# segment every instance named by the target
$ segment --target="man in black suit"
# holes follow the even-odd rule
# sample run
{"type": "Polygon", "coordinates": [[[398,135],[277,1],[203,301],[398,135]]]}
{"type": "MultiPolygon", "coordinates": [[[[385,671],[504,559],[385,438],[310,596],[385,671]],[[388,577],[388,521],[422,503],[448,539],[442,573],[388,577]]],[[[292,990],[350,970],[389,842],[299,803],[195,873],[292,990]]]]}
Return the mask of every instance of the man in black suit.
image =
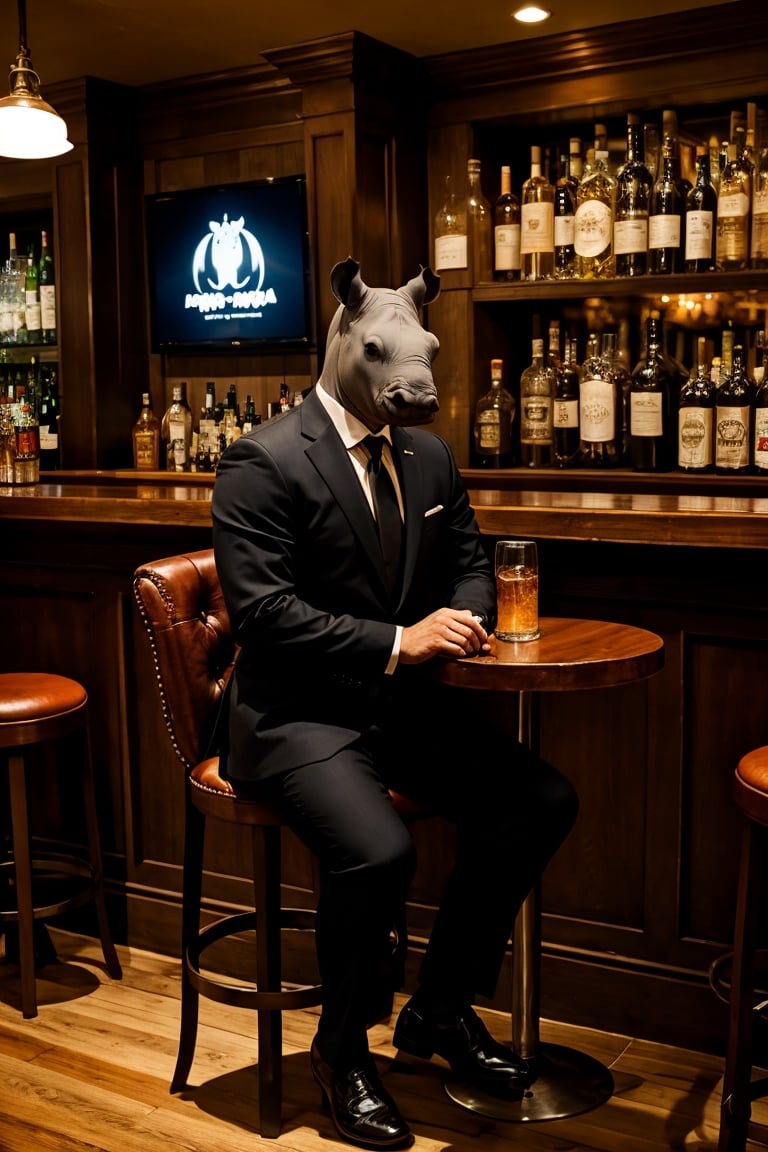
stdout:
{"type": "Polygon", "coordinates": [[[352,259],[335,267],[331,285],[341,305],[331,326],[323,373],[304,403],[236,441],[222,457],[213,494],[214,547],[222,588],[241,650],[232,688],[228,774],[237,789],[256,788],[279,800],[295,833],[316,853],[322,873],[315,940],[325,999],[311,1053],[312,1069],[340,1136],[365,1148],[398,1149],[413,1142],[408,1126],[377,1074],[365,1034],[393,924],[403,905],[415,867],[413,842],[389,800],[388,789],[400,792],[456,824],[457,851],[420,969],[419,987],[400,1013],[392,1042],[401,1050],[421,1057],[443,1056],[455,1074],[482,1091],[518,1100],[531,1075],[525,1062],[492,1038],[471,1006],[477,993],[492,997],[516,912],[571,827],[578,803],[565,777],[477,715],[473,697],[432,683],[422,667],[429,660],[485,653],[495,618],[495,584],[473,513],[449,446],[430,431],[405,429],[432,419],[437,403],[430,369],[438,341],[419,324],[419,306],[436,296],[438,281],[428,270],[396,292],[366,287],[352,259]],[[386,519],[378,483],[383,468],[391,478],[403,536],[400,555],[386,558],[377,527],[386,519]]]}

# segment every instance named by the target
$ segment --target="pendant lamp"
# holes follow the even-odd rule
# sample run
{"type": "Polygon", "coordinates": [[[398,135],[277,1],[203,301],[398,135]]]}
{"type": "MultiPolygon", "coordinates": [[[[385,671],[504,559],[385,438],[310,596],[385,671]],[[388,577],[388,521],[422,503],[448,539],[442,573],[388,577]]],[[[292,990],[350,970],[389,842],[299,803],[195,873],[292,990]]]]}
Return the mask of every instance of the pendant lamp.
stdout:
{"type": "Polygon", "coordinates": [[[72,149],[74,145],[67,139],[67,128],[65,122],[39,94],[40,80],[32,66],[30,52],[26,42],[26,15],[25,0],[18,0],[19,46],[15,64],[10,71],[10,94],[0,100],[0,156],[22,159],[37,159],[60,155],[72,149]]]}

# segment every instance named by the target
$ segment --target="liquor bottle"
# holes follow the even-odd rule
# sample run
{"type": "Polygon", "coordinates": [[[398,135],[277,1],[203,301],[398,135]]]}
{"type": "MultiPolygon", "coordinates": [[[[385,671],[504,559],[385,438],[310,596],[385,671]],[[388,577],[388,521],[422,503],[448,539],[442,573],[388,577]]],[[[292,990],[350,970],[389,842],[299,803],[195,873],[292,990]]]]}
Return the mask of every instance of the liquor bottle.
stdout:
{"type": "Polygon", "coordinates": [[[710,180],[717,194],[719,194],[719,186],[721,170],[720,167],[720,143],[717,134],[712,133],[709,138],[707,149],[709,160],[710,180]]]}
{"type": "Polygon", "coordinates": [[[242,426],[242,434],[244,435],[253,430],[260,421],[257,420],[257,415],[255,411],[255,403],[252,395],[248,394],[246,398],[242,426]]]}
{"type": "MultiPolygon", "coordinates": [[[[232,383],[229,387],[226,399],[226,404],[220,430],[224,436],[225,446],[229,446],[233,441],[239,438],[241,431],[236,385],[232,383]]],[[[280,389],[280,413],[286,411],[288,407],[288,389],[287,384],[283,382],[280,389]]]]}
{"type": "Polygon", "coordinates": [[[542,175],[541,162],[541,149],[537,146],[531,146],[531,174],[521,188],[521,279],[527,280],[552,279],[554,274],[554,189],[546,176],[542,175]]]}
{"type": "Polygon", "coordinates": [[[600,352],[598,335],[594,332],[589,335],[586,354],[581,367],[579,386],[580,465],[587,468],[612,468],[618,465],[619,457],[617,437],[618,401],[616,381],[610,365],[600,352]]]}
{"type": "Polygon", "coordinates": [[[643,472],[667,471],[676,459],[676,431],[673,420],[672,395],[674,384],[672,369],[663,351],[662,319],[652,315],[646,319],[646,356],[638,362],[632,372],[630,398],[630,449],[632,470],[643,472]]]}
{"type": "Polygon", "coordinates": [[[666,109],[662,113],[662,143],[666,138],[671,142],[671,146],[678,163],[677,172],[677,181],[684,201],[692,185],[691,181],[684,175],[682,170],[681,147],[676,110],[666,109]]]}
{"type": "Polygon", "coordinates": [[[215,396],[215,382],[209,380],[206,384],[206,390],[204,404],[201,410],[198,428],[198,456],[203,456],[198,461],[198,471],[214,471],[218,458],[218,439],[215,412],[216,403],[215,396]]]}
{"type": "Polygon", "coordinates": [[[57,343],[56,301],[55,274],[53,258],[48,246],[47,233],[44,229],[41,233],[41,247],[38,276],[41,317],[41,343],[48,345],[57,343]]]}
{"type": "Polygon", "coordinates": [[[10,485],[15,483],[16,439],[16,431],[9,396],[3,393],[0,397],[0,485],[10,485]]]}
{"type": "Polygon", "coordinates": [[[721,174],[717,208],[716,253],[717,267],[724,271],[739,270],[747,267],[749,252],[749,239],[751,179],[748,170],[738,157],[736,143],[728,143],[728,161],[721,174]]]}
{"type": "Polygon", "coordinates": [[[164,414],[161,424],[161,435],[166,445],[166,464],[169,471],[191,471],[192,415],[186,397],[186,381],[178,385],[174,385],[172,391],[172,402],[164,414]]]}
{"type": "Polygon", "coordinates": [[[574,230],[575,274],[577,278],[597,279],[611,277],[615,274],[615,262],[613,252],[613,236],[615,197],[615,179],[609,175],[607,166],[608,152],[596,149],[594,167],[590,173],[583,177],[577,192],[574,230]]]}
{"type": "Polygon", "coordinates": [[[546,467],[552,464],[553,434],[553,414],[552,409],[555,387],[554,375],[550,367],[544,364],[544,341],[536,337],[532,341],[532,363],[522,372],[520,380],[520,463],[528,467],[546,467]]]}
{"type": "Polygon", "coordinates": [[[574,186],[570,176],[570,156],[564,152],[559,155],[559,171],[557,181],[555,185],[553,233],[554,245],[554,275],[556,279],[571,279],[574,274],[574,235],[575,203],[574,186]]]}
{"type": "Polygon", "coordinates": [[[471,158],[468,162],[467,217],[468,241],[473,283],[477,284],[492,280],[492,214],[490,204],[483,193],[481,185],[481,161],[471,158]]]}
{"type": "Polygon", "coordinates": [[[559,354],[559,326],[553,325],[550,329],[550,363],[554,354],[553,343],[557,341],[557,361],[553,366],[555,374],[555,393],[553,401],[553,462],[557,468],[574,467],[579,463],[580,454],[579,407],[579,370],[576,351],[576,339],[565,341],[565,353],[561,361],[559,354]]]}
{"type": "Polygon", "coordinates": [[[35,262],[31,248],[27,260],[25,284],[25,303],[27,338],[27,342],[31,344],[39,344],[41,340],[41,308],[39,286],[38,266],[35,262]]]}
{"type": "Polygon", "coordinates": [[[616,263],[616,275],[620,277],[632,277],[645,274],[648,266],[648,218],[653,185],[651,174],[645,164],[640,119],[637,114],[629,113],[627,117],[627,135],[626,158],[616,175],[616,202],[614,228],[614,247],[616,263]]]}
{"type": "Polygon", "coordinates": [[[715,388],[706,360],[706,337],[700,336],[697,340],[697,358],[694,370],[680,391],[678,403],[678,466],[683,472],[703,473],[712,471],[714,464],[714,416],[715,388]]]}
{"type": "Polygon", "coordinates": [[[734,344],[730,372],[722,372],[715,398],[715,471],[720,474],[736,475],[748,472],[750,467],[751,431],[751,414],[753,399],[753,384],[746,371],[742,345],[734,344]]]}
{"type": "Polygon", "coordinates": [[[490,363],[491,375],[491,388],[480,397],[476,405],[474,431],[475,449],[479,465],[492,468],[508,467],[513,463],[511,433],[515,410],[515,402],[513,397],[503,385],[503,360],[494,358],[490,363]]]}
{"type": "Polygon", "coordinates": [[[752,221],[750,255],[750,267],[754,269],[768,269],[768,143],[761,150],[753,178],[752,221]]]}
{"type": "Polygon", "coordinates": [[[765,369],[762,361],[765,333],[762,331],[757,333],[757,345],[760,350],[761,362],[754,367],[753,374],[755,387],[754,394],[754,424],[753,447],[753,464],[757,473],[763,475],[768,474],[768,380],[765,376],[765,369]]]}
{"type": "Polygon", "coordinates": [[[511,170],[509,166],[501,166],[501,191],[494,207],[494,279],[498,281],[512,281],[520,279],[520,207],[518,198],[512,193],[511,170]]]}
{"type": "Polygon", "coordinates": [[[616,421],[616,462],[617,466],[630,465],[629,415],[631,383],[631,375],[623,354],[619,347],[619,338],[615,332],[603,332],[601,340],[601,359],[607,363],[615,385],[616,421]]]}
{"type": "Polygon", "coordinates": [[[649,248],[648,271],[652,274],[668,274],[680,272],[682,266],[685,199],[679,182],[679,160],[676,141],[666,134],[662,146],[661,167],[651,195],[649,214],[649,248]]]}
{"type": "Polygon", "coordinates": [[[60,466],[60,443],[59,434],[60,412],[56,373],[55,369],[43,364],[41,368],[41,377],[39,419],[40,453],[40,468],[44,470],[57,470],[60,466]]]}
{"type": "Polygon", "coordinates": [[[715,251],[715,224],[717,213],[717,194],[710,178],[710,158],[708,152],[701,152],[696,157],[696,182],[686,195],[685,210],[685,240],[684,271],[690,273],[701,273],[716,270],[715,251]]]}
{"type": "Polygon", "coordinates": [[[457,196],[450,175],[446,179],[446,191],[445,198],[435,218],[435,256],[434,271],[468,268],[468,252],[466,202],[464,198],[457,196]]]}
{"type": "Polygon", "coordinates": [[[16,422],[16,451],[14,477],[14,483],[19,484],[37,483],[39,479],[39,426],[37,418],[29,403],[25,399],[21,405],[21,410],[16,422]]]}
{"type": "Polygon", "coordinates": [[[583,175],[582,143],[580,138],[573,137],[569,139],[569,181],[575,204],[575,199],[579,184],[583,175]]]}
{"type": "Polygon", "coordinates": [[[735,341],[735,333],[730,320],[727,327],[723,329],[721,336],[721,349],[719,382],[731,373],[733,358],[733,352],[735,341]]]}
{"type": "Polygon", "coordinates": [[[157,470],[159,466],[160,423],[152,411],[150,394],[146,391],[142,396],[142,407],[138,418],[132,429],[132,436],[134,468],[141,471],[157,470]]]}

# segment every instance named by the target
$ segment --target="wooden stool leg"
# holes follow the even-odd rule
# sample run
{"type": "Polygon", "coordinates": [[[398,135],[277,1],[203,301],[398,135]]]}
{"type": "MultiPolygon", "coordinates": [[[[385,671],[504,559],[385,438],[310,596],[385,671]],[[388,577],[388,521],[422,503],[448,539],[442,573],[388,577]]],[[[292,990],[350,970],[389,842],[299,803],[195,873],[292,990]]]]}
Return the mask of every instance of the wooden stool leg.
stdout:
{"type": "MultiPolygon", "coordinates": [[[[281,903],[280,880],[280,828],[276,826],[253,827],[252,833],[254,888],[257,913],[256,950],[256,982],[260,991],[279,992],[281,987],[281,903]]],[[[280,1135],[282,1104],[282,1023],[280,1010],[257,1010],[259,1103],[259,1132],[265,1139],[280,1135]]]]}
{"type": "Polygon", "coordinates": [[[729,1028],[723,1089],[718,1152],[744,1152],[750,1115],[750,1085],[752,1072],[753,1000],[754,967],[762,873],[765,857],[766,830],[747,819],[743,834],[735,920],[729,1028]]]}
{"type": "Polygon", "coordinates": [[[186,1087],[194,1056],[199,1014],[199,994],[190,977],[189,958],[193,956],[197,962],[202,894],[202,880],[205,832],[205,818],[194,806],[189,796],[189,786],[187,783],[185,805],[185,832],[182,891],[181,968],[181,1020],[177,1060],[170,1087],[172,1094],[181,1091],[186,1087]]]}
{"type": "Polygon", "coordinates": [[[122,971],[112,938],[107,915],[104,892],[103,869],[98,820],[89,728],[86,722],[83,739],[84,745],[84,754],[81,761],[82,767],[82,789],[84,802],[90,862],[96,876],[94,898],[98,925],[103,954],[108,973],[113,979],[121,979],[122,971]]]}
{"type": "Polygon", "coordinates": [[[25,1019],[37,1016],[36,985],[33,932],[34,926],[32,886],[32,869],[26,783],[25,761],[22,755],[11,753],[8,758],[16,902],[18,917],[19,957],[22,1014],[25,1019]]]}

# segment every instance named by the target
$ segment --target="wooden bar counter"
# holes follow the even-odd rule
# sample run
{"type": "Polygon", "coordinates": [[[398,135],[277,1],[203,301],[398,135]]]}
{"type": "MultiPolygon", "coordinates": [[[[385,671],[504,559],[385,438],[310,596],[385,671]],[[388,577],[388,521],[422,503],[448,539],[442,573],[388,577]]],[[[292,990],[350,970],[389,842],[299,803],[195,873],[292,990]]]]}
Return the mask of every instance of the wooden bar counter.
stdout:
{"type": "MultiPolygon", "coordinates": [[[[731,797],[731,775],[741,754],[768,741],[768,715],[763,696],[768,676],[768,497],[758,477],[727,485],[718,477],[602,475],[465,472],[481,530],[487,537],[526,536],[539,541],[542,615],[610,620],[649,629],[665,640],[665,668],[652,679],[616,688],[555,694],[541,701],[541,753],[569,774],[582,798],[578,824],[545,874],[543,889],[542,1016],[722,1053],[728,1013],[707,984],[709,963],[729,947],[732,936],[738,837],[731,797]]],[[[142,562],[211,545],[210,475],[47,473],[37,486],[0,489],[0,586],[4,616],[0,671],[40,668],[74,676],[87,686],[93,707],[95,756],[113,927],[118,940],[174,956],[178,948],[184,782],[167,742],[150,653],[132,601],[132,573],[142,562]]],[[[451,831],[434,820],[415,826],[420,861],[409,911],[412,980],[432,917],[451,831]]],[[[248,904],[248,846],[213,838],[209,846],[205,896],[211,911],[248,904]]],[[[289,841],[285,851],[290,902],[314,901],[313,864],[299,844],[289,841]]],[[[501,1009],[510,1004],[508,963],[494,1003],[501,1009]]],[[[77,805],[64,814],[79,837],[77,805]]],[[[60,819],[39,796],[43,819],[60,819]]],[[[510,710],[509,702],[489,700],[489,708],[510,710]]],[[[510,737],[516,732],[516,716],[508,714],[510,737]]],[[[296,692],[307,690],[297,668],[296,692]]]]}

